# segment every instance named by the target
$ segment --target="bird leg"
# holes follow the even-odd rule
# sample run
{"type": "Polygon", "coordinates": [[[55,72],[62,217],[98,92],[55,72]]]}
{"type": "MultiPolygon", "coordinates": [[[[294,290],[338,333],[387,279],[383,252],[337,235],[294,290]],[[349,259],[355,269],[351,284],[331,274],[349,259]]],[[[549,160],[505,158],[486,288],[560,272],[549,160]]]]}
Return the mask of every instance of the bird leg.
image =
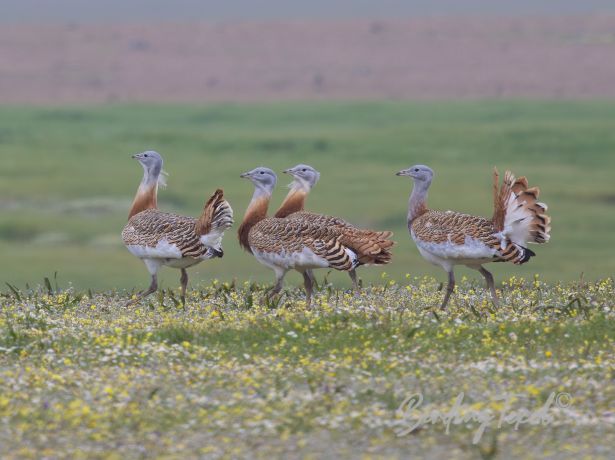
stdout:
{"type": "Polygon", "coordinates": [[[155,274],[153,275],[152,276],[152,280],[150,285],[147,290],[139,294],[139,297],[142,298],[147,296],[157,291],[158,287],[157,280],[157,275],[155,274]]]}
{"type": "Polygon", "coordinates": [[[286,273],[286,271],[279,271],[281,272],[276,271],[276,283],[270,290],[267,294],[267,300],[270,301],[280,292],[283,286],[283,280],[286,273]]]}
{"type": "Polygon", "coordinates": [[[306,306],[309,308],[311,304],[311,301],[314,281],[313,276],[311,270],[307,270],[303,272],[304,283],[304,287],[306,292],[306,306]]]}
{"type": "Polygon", "coordinates": [[[447,304],[455,286],[455,279],[453,270],[451,269],[448,273],[449,280],[448,282],[447,289],[441,308],[443,310],[446,308],[447,304]]]}
{"type": "Polygon", "coordinates": [[[156,291],[158,287],[157,280],[157,274],[152,274],[152,280],[150,285],[148,289],[137,294],[136,298],[129,301],[125,304],[125,307],[129,306],[137,302],[143,298],[151,294],[156,291]]]}
{"type": "Polygon", "coordinates": [[[181,285],[181,300],[183,305],[185,306],[185,296],[188,280],[188,275],[186,269],[181,268],[181,273],[180,281],[181,285]]]}
{"type": "Polygon", "coordinates": [[[356,294],[360,293],[360,289],[361,290],[357,277],[355,268],[354,270],[353,268],[350,272],[349,270],[349,275],[353,283],[353,289],[356,294]]]}
{"type": "Polygon", "coordinates": [[[483,267],[481,265],[478,270],[484,277],[487,283],[487,285],[491,293],[492,298],[494,304],[496,308],[499,308],[499,303],[494,283],[494,279],[492,274],[483,267]]]}
{"type": "Polygon", "coordinates": [[[280,278],[276,280],[276,284],[271,288],[268,294],[268,297],[271,298],[278,294],[281,291],[283,283],[282,282],[282,278],[280,278]]]}

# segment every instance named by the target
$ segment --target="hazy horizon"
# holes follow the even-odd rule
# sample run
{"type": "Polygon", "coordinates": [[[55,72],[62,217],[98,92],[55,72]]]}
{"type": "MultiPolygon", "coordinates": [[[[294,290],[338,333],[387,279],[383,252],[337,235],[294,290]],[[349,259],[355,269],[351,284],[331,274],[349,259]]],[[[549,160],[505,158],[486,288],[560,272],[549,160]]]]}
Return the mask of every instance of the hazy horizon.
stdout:
{"type": "Polygon", "coordinates": [[[108,0],[104,2],[86,2],[82,0],[55,0],[51,2],[39,0],[22,0],[18,2],[0,0],[0,23],[46,22],[151,21],[203,20],[220,21],[243,20],[379,18],[444,15],[553,15],[615,13],[615,3],[611,0],[588,0],[581,2],[574,0],[519,0],[515,2],[492,0],[441,0],[437,2],[410,0],[383,0],[376,2],[365,0],[313,0],[309,2],[289,2],[285,0],[237,0],[226,2],[195,0],[178,0],[171,2],[164,0],[108,0]]]}

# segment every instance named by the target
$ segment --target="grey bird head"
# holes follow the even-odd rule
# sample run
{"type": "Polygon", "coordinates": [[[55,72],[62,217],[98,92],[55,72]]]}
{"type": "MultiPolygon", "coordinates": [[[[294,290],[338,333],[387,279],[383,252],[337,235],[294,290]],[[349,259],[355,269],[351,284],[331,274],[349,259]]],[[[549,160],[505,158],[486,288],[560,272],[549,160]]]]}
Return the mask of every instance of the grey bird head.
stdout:
{"type": "Polygon", "coordinates": [[[144,169],[148,170],[158,165],[162,168],[163,160],[160,154],[154,151],[146,151],[141,153],[138,153],[132,156],[133,159],[136,159],[143,165],[144,169]]]}
{"type": "Polygon", "coordinates": [[[405,176],[412,177],[415,181],[420,182],[431,182],[434,175],[433,170],[427,166],[423,165],[415,165],[407,169],[402,170],[396,173],[397,176],[405,176]]]}
{"type": "Polygon", "coordinates": [[[167,174],[162,171],[163,160],[160,154],[154,151],[147,151],[133,155],[132,158],[138,160],[143,167],[145,172],[144,181],[147,182],[155,180],[159,182],[162,186],[167,185],[163,177],[167,174]]]}
{"type": "Polygon", "coordinates": [[[299,164],[294,167],[285,170],[284,173],[292,175],[296,182],[300,185],[309,190],[317,183],[320,177],[320,173],[312,167],[308,165],[303,164],[299,164]]]}
{"type": "Polygon", "coordinates": [[[242,178],[246,178],[250,180],[258,190],[259,189],[265,190],[271,192],[276,185],[277,181],[277,177],[274,171],[269,168],[263,167],[258,167],[250,171],[244,173],[239,176],[242,178]]]}

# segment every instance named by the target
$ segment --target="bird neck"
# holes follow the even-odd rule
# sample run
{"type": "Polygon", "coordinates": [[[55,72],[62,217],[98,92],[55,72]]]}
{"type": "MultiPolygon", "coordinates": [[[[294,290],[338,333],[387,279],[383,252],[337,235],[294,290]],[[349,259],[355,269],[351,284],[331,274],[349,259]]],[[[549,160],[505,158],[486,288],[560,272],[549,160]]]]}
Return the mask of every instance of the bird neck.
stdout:
{"type": "Polygon", "coordinates": [[[267,217],[268,206],[272,193],[261,188],[256,188],[253,196],[244,216],[244,218],[238,230],[238,236],[240,245],[249,252],[252,252],[249,243],[249,233],[253,226],[267,217]]]}
{"type": "Polygon", "coordinates": [[[286,217],[296,212],[303,211],[304,209],[305,200],[309,192],[309,188],[307,191],[302,185],[297,186],[293,185],[279,208],[275,214],[275,217],[282,218],[286,217]]]}
{"type": "Polygon", "coordinates": [[[135,196],[129,214],[128,219],[141,212],[148,209],[157,209],[157,201],[158,179],[161,169],[158,168],[151,171],[149,170],[145,170],[144,175],[135,196]]]}
{"type": "Polygon", "coordinates": [[[420,182],[415,182],[412,192],[409,199],[408,208],[408,226],[418,217],[428,211],[427,202],[428,189],[431,183],[422,181],[420,182]]]}

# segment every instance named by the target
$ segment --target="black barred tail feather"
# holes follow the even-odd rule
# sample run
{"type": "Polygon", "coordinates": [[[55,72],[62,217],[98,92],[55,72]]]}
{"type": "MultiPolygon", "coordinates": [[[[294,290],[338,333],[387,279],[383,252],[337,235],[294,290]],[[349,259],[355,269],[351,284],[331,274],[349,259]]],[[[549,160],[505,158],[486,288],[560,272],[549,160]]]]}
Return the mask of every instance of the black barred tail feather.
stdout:
{"type": "Polygon", "coordinates": [[[217,231],[222,232],[231,227],[234,223],[233,216],[233,211],[229,203],[225,200],[221,200],[220,204],[216,207],[213,218],[212,223],[212,231],[217,231]]]}
{"type": "Polygon", "coordinates": [[[497,261],[500,262],[511,262],[515,264],[520,265],[528,261],[532,257],[536,255],[533,251],[525,247],[520,246],[514,243],[510,243],[506,249],[501,252],[500,257],[497,261]]]}
{"type": "Polygon", "coordinates": [[[205,235],[211,232],[223,232],[232,226],[233,222],[233,212],[228,202],[224,198],[222,189],[217,189],[216,191],[205,204],[203,211],[197,222],[197,226],[196,230],[198,235],[205,235]]]}
{"type": "Polygon", "coordinates": [[[359,261],[355,253],[344,246],[341,241],[341,237],[336,239],[327,241],[319,240],[314,241],[314,247],[318,255],[324,258],[328,262],[330,267],[342,271],[349,271],[353,269],[358,265],[359,261]]]}
{"type": "Polygon", "coordinates": [[[380,232],[353,228],[350,228],[343,232],[342,239],[342,243],[348,247],[357,254],[358,260],[358,265],[384,265],[389,263],[392,258],[392,254],[390,250],[396,243],[388,238],[392,238],[393,232],[385,231],[380,232]]]}
{"type": "Polygon", "coordinates": [[[548,242],[550,238],[550,217],[546,214],[547,205],[537,200],[540,192],[538,187],[528,187],[527,179],[523,177],[516,179],[510,171],[506,172],[501,186],[498,190],[498,174],[496,169],[494,173],[494,209],[493,222],[495,229],[499,231],[503,237],[502,248],[505,253],[510,253],[509,242],[518,247],[519,257],[510,258],[516,263],[524,263],[534,254],[525,248],[529,242],[539,244],[548,242]],[[517,262],[517,260],[523,260],[523,262],[517,262]]]}
{"type": "Polygon", "coordinates": [[[222,190],[218,189],[206,203],[202,213],[196,223],[196,234],[201,236],[202,243],[216,250],[216,257],[222,257],[222,249],[221,244],[224,231],[232,226],[233,222],[233,212],[229,203],[224,199],[222,190]]]}
{"type": "Polygon", "coordinates": [[[220,249],[212,248],[211,247],[207,249],[207,257],[210,258],[221,258],[225,255],[221,247],[220,249]]]}

